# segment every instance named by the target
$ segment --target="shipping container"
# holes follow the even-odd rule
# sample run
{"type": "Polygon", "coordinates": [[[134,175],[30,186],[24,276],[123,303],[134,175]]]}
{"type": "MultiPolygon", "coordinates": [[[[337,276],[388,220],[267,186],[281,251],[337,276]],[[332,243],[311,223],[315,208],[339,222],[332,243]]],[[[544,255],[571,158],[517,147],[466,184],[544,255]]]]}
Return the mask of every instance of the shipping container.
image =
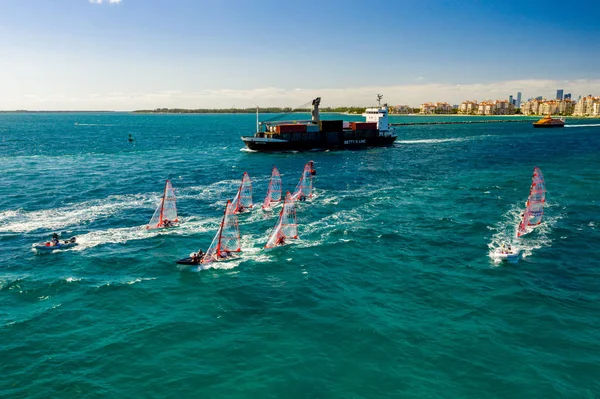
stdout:
{"type": "Polygon", "coordinates": [[[306,126],[306,132],[314,133],[315,132],[319,132],[319,125],[310,124],[306,126]]]}
{"type": "Polygon", "coordinates": [[[322,120],[321,123],[321,131],[326,132],[338,132],[343,130],[343,121],[341,120],[322,120]]]}
{"type": "Polygon", "coordinates": [[[351,122],[351,126],[352,130],[373,130],[377,129],[377,123],[375,122],[351,122]]]}
{"type": "Polygon", "coordinates": [[[282,125],[277,125],[276,128],[276,132],[279,133],[302,133],[306,132],[306,125],[300,124],[284,124],[282,125]]]}
{"type": "Polygon", "coordinates": [[[350,127],[350,122],[346,121],[344,121],[343,124],[343,128],[345,129],[349,129],[350,127]]]}

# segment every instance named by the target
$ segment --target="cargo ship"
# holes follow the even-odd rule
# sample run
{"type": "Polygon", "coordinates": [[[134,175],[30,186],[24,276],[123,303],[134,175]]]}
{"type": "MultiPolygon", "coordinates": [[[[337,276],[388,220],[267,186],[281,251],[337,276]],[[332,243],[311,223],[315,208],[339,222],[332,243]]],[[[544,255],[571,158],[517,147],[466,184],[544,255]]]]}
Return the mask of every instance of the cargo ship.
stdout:
{"type": "MultiPolygon", "coordinates": [[[[388,104],[372,108],[367,108],[363,114],[366,122],[349,122],[341,120],[320,120],[319,107],[321,97],[312,100],[311,120],[299,121],[266,121],[260,122],[257,108],[257,132],[252,136],[242,136],[241,138],[247,148],[254,151],[271,152],[306,151],[353,149],[387,146],[392,145],[397,137],[393,128],[388,125],[388,104]]],[[[377,96],[380,102],[381,96],[377,96]]]]}
{"type": "Polygon", "coordinates": [[[565,122],[564,118],[560,119],[552,118],[551,115],[547,115],[547,116],[533,123],[533,127],[536,128],[547,128],[560,127],[564,127],[565,123],[565,122]]]}

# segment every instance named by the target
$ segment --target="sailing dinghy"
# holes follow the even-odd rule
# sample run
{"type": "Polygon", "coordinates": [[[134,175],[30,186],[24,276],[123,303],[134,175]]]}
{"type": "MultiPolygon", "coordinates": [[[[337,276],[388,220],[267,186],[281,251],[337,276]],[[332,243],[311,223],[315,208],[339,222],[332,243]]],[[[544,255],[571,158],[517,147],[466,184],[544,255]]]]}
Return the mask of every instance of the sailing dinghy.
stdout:
{"type": "Polygon", "coordinates": [[[179,260],[175,263],[186,265],[196,265],[200,264],[204,265],[210,263],[231,260],[239,258],[235,253],[241,252],[240,241],[240,236],[238,222],[238,218],[235,212],[235,204],[230,201],[228,201],[220,226],[211,244],[206,253],[199,252],[190,254],[190,257],[179,260]]]}
{"type": "Polygon", "coordinates": [[[251,210],[253,206],[252,195],[252,185],[251,180],[247,172],[244,172],[241,184],[235,197],[234,198],[233,203],[235,206],[235,214],[246,212],[251,210]]]}
{"type": "Polygon", "coordinates": [[[272,207],[276,205],[281,202],[282,183],[280,174],[277,168],[274,166],[272,170],[272,173],[267,193],[264,201],[262,207],[263,211],[268,212],[272,211],[272,207]]]}
{"type": "Polygon", "coordinates": [[[284,203],[279,215],[278,221],[270,235],[265,247],[267,249],[288,244],[285,240],[298,238],[298,234],[296,217],[295,202],[288,190],[285,198],[284,203]]]}
{"type": "Polygon", "coordinates": [[[150,221],[146,227],[148,230],[155,229],[174,227],[179,221],[177,212],[176,201],[173,188],[170,181],[166,180],[163,196],[150,221]]]}
{"type": "Polygon", "coordinates": [[[311,166],[307,163],[304,167],[302,175],[296,187],[292,196],[293,200],[304,201],[309,198],[312,198],[312,192],[313,188],[312,179],[311,166]]]}
{"type": "Polygon", "coordinates": [[[530,189],[530,193],[526,204],[526,208],[523,213],[521,222],[518,227],[517,232],[517,236],[519,237],[530,232],[529,227],[541,224],[544,210],[544,206],[546,199],[546,188],[544,179],[540,169],[535,167],[532,179],[532,183],[530,189]]]}

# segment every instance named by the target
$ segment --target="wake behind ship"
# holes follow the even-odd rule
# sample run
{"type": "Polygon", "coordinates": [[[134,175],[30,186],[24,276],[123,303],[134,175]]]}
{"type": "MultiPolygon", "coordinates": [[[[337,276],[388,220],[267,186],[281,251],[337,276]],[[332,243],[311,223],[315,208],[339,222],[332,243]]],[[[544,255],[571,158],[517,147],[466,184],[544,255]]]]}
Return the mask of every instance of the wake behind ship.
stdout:
{"type": "Polygon", "coordinates": [[[362,116],[366,118],[365,122],[348,122],[341,120],[320,120],[319,107],[321,99],[320,97],[312,101],[312,120],[302,121],[273,121],[259,122],[257,109],[257,133],[253,136],[242,136],[241,138],[247,148],[254,151],[274,152],[346,149],[358,149],[362,148],[388,146],[393,144],[397,137],[388,122],[388,109],[387,104],[374,108],[367,108],[362,116]]]}

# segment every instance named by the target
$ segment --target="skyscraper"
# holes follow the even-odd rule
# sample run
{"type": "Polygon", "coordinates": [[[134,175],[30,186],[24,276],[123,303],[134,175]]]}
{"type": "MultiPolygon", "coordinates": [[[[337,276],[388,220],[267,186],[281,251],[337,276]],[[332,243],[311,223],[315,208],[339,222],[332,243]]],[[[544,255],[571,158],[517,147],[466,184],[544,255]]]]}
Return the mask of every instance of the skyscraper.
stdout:
{"type": "Polygon", "coordinates": [[[521,107],[521,94],[522,96],[521,92],[518,92],[517,95],[516,103],[516,107],[519,108],[521,107]]]}
{"type": "Polygon", "coordinates": [[[568,100],[566,99],[570,100],[572,98],[572,94],[570,93],[566,93],[563,98],[564,100],[568,100]]]}
{"type": "Polygon", "coordinates": [[[513,99],[513,95],[510,95],[509,98],[509,102],[510,104],[514,104],[513,99]]]}
{"type": "Polygon", "coordinates": [[[563,98],[563,89],[558,89],[556,95],[556,99],[558,100],[562,100],[563,98]]]}

